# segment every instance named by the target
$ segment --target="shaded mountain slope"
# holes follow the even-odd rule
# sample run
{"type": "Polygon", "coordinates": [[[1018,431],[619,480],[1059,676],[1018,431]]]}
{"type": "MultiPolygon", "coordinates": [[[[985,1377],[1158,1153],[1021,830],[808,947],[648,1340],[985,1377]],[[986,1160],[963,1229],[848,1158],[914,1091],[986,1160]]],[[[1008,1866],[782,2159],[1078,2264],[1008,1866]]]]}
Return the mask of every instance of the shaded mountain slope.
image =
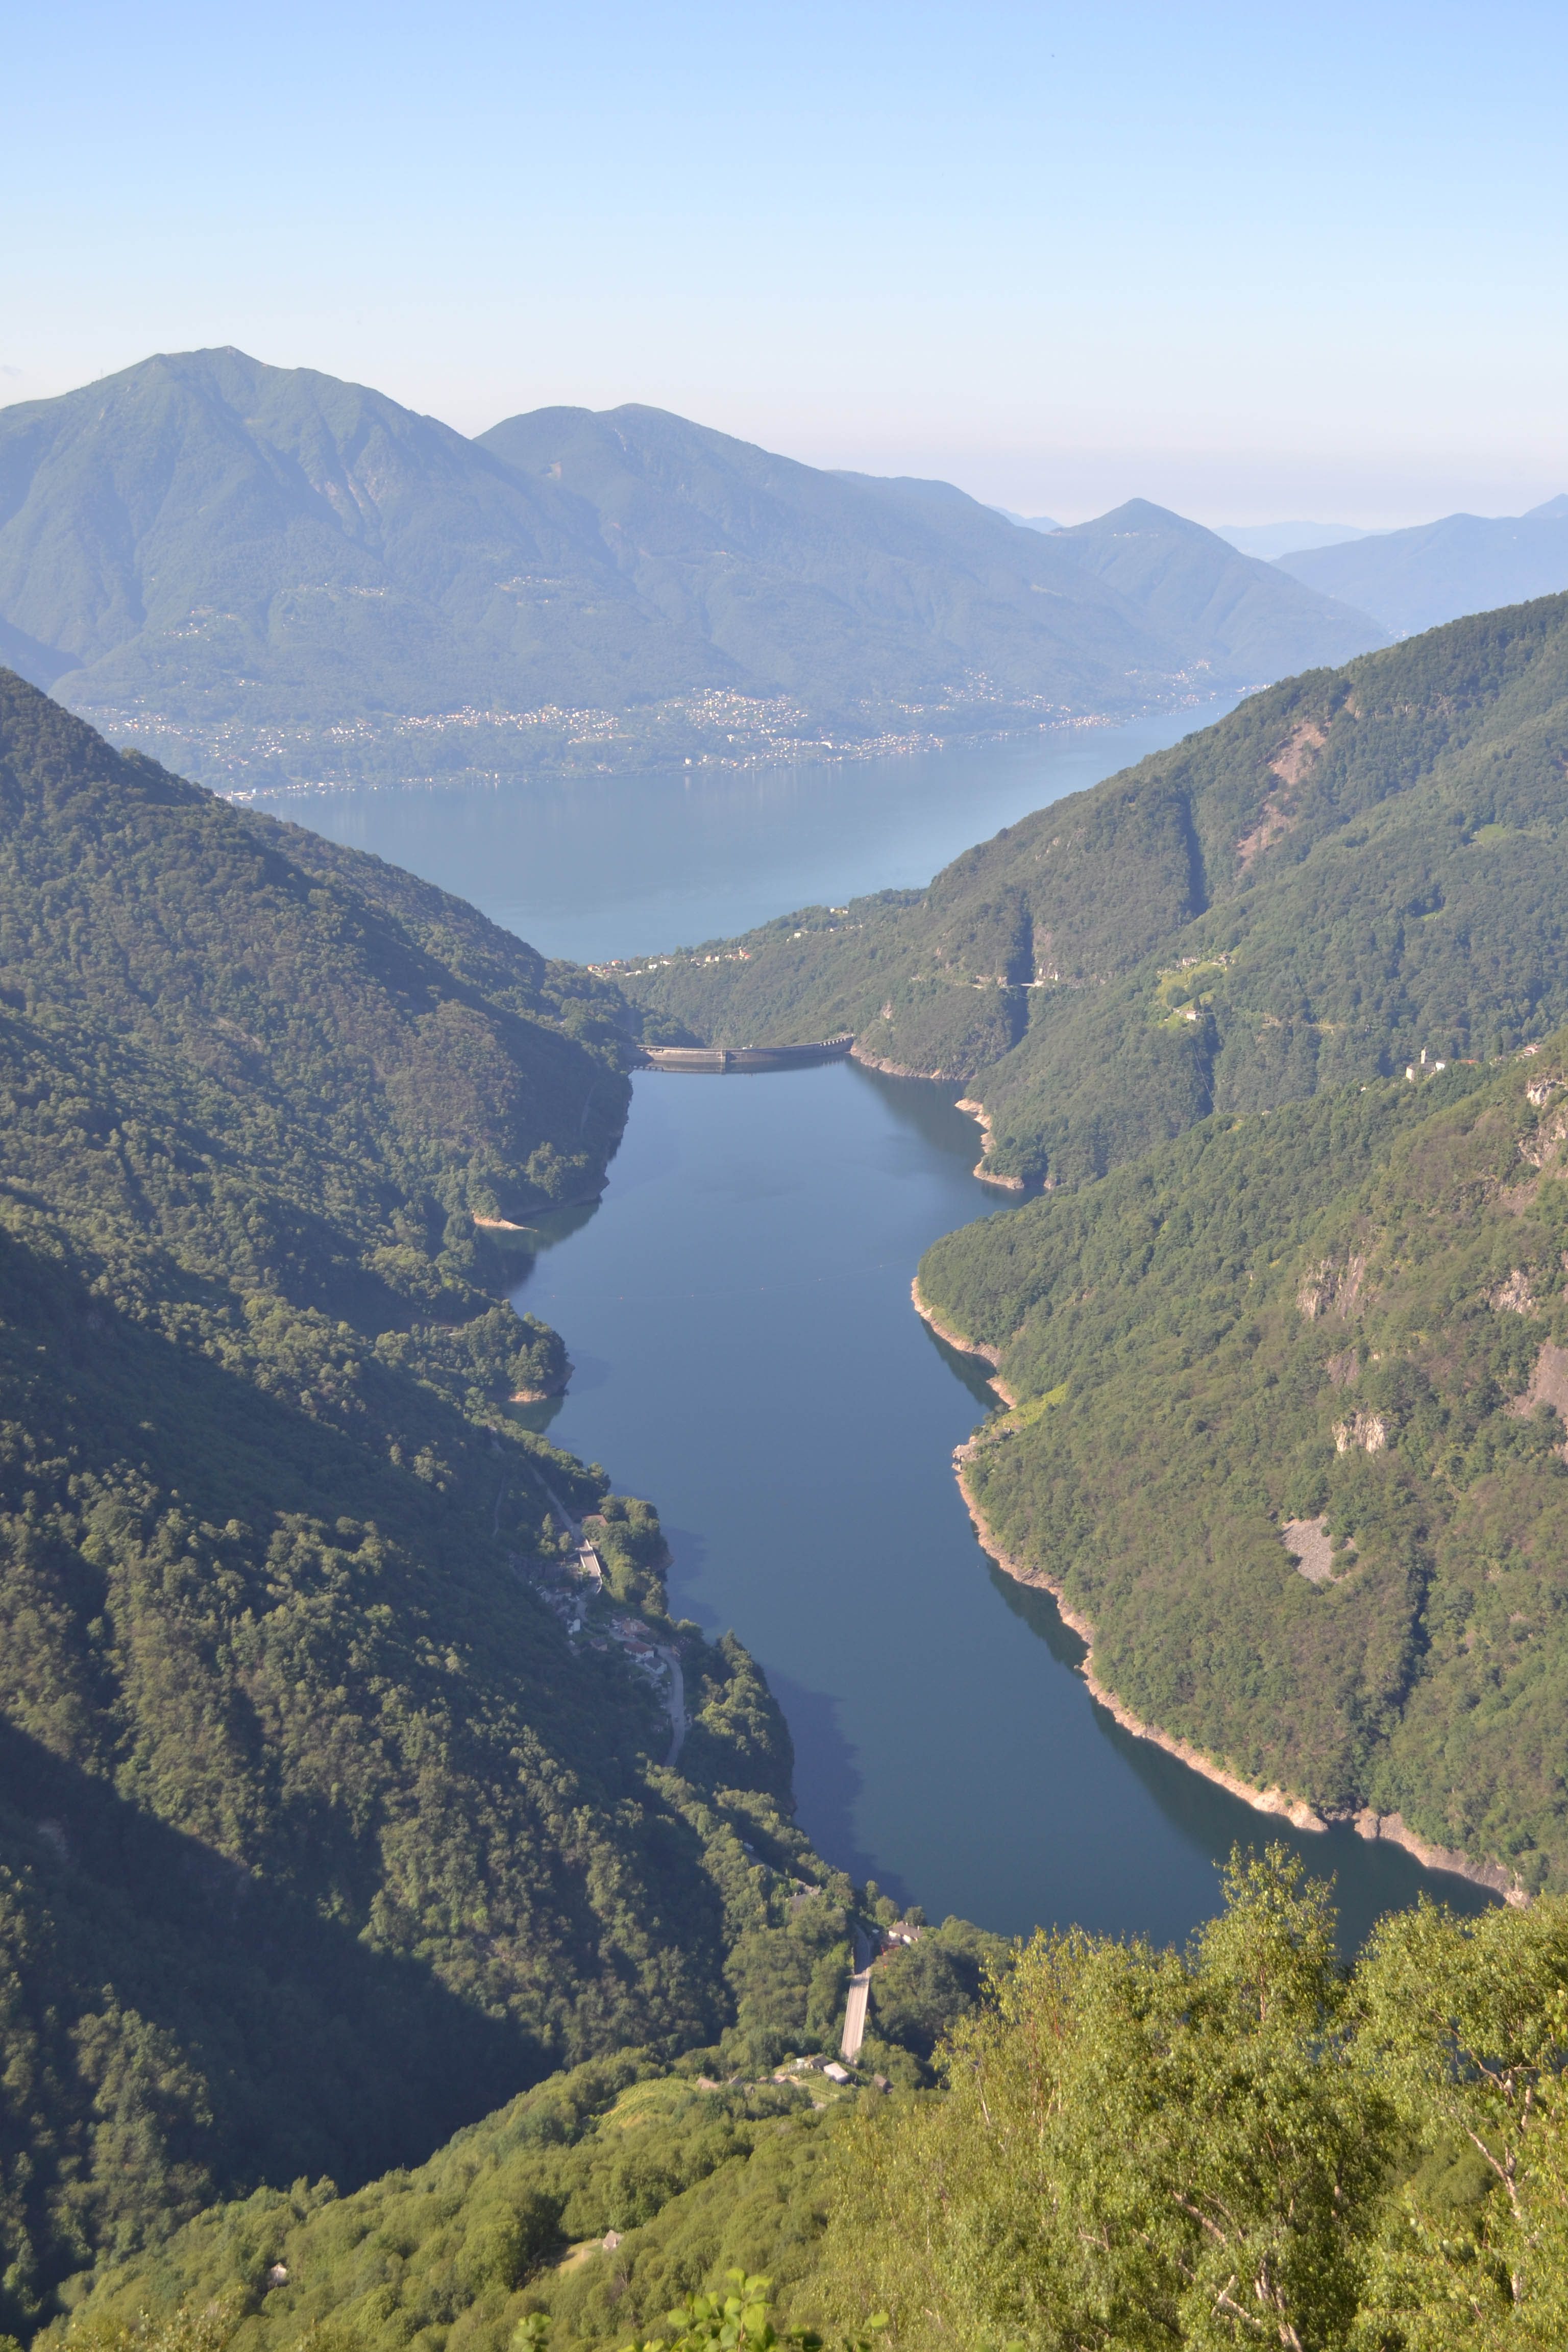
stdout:
{"type": "Polygon", "coordinates": [[[792,1872],[818,1870],[788,1822],[789,1738],[746,1653],[667,1623],[658,1519],[508,1414],[507,1397],[561,1372],[555,1336],[496,1301],[509,1278],[474,1220],[596,1190],[628,1098],[614,992],[553,967],[458,904],[352,853],[321,847],[110,747],[43,696],[0,677],[0,2268],[6,2327],[37,2318],[61,2276],[168,2229],[219,2195],[321,2170],[347,2182],[405,2159],[559,2062],[630,2041],[671,2047],[710,2040],[735,2013],[726,1963],[739,1938],[782,1933],[792,1872]],[[616,1650],[572,1639],[540,1580],[572,1548],[562,1507],[609,1514],[599,1538],[612,1589],[683,1650],[692,1727],[675,1775],[664,1705],[616,1650]]]}
{"type": "Polygon", "coordinates": [[[1321,593],[1355,604],[1392,632],[1407,635],[1457,617],[1568,589],[1568,512],[1559,499],[1520,517],[1488,518],[1458,513],[1426,524],[1327,547],[1293,551],[1276,558],[1277,567],[1321,593]]]}
{"type": "Polygon", "coordinates": [[[1568,1305],[1562,1271],[1568,1230],[1568,1034],[1560,1032],[1502,1066],[1341,1089],[1246,1120],[1218,1116],[1078,1193],[1045,1198],[945,1238],[921,1262],[921,1293],[946,1328],[993,1348],[1017,1408],[980,1436],[963,1475],[1002,1549],[1092,1623],[1098,1678],[1138,1715],[1259,1786],[1282,1787],[1327,1813],[1394,1815],[1422,1839],[1493,1866],[1500,1883],[1562,1888],[1568,1876],[1567,1522],[1568,1305]]]}
{"type": "Polygon", "coordinates": [[[300,2342],[345,2341],[370,2352],[499,2352],[548,2336],[590,2350],[658,2342],[689,2352],[722,2338],[889,2336],[909,2352],[995,2341],[1152,2346],[1253,2341],[1320,2346],[1555,2342],[1567,2269],[1560,2229],[1562,2053],[1551,2035],[1568,1954],[1563,1898],[1467,1916],[1426,1906],[1390,1917],[1351,1970],[1341,1963],[1331,1892],[1278,1848],[1226,1868],[1223,1910],[1179,1952],[1068,1930],[1002,1953],[1001,1979],[950,2033],[938,2095],[884,2099],[872,2085],[839,2090],[815,2070],[754,2084],[656,2075],[632,2053],[555,2078],[459,2137],[424,2164],[341,2198],[324,2182],[212,2209],[149,2256],[110,2273],[41,2346],[134,2341],[156,2352],[289,2352],[300,2342]]]}
{"type": "Polygon", "coordinates": [[[371,1228],[391,1212],[394,1185],[411,1198],[428,1186],[447,1212],[510,1215],[525,1205],[595,1194],[626,1113],[616,992],[555,966],[458,903],[445,899],[447,928],[487,948],[486,994],[439,961],[386,908],[336,878],[361,871],[375,888],[414,897],[433,920],[444,895],[392,880],[391,869],[230,807],[134,754],[123,759],[45,697],[0,672],[8,905],[0,924],[0,984],[11,1004],[103,1032],[127,1057],[152,1056],[174,1116],[217,1122],[231,1148],[285,1184],[303,1146],[313,1155],[310,1176],[295,1183],[300,1212],[318,1207],[322,1170],[371,1228]]]}
{"type": "Polygon", "coordinates": [[[1568,885],[1568,599],[1556,598],[1467,622],[1249,698],[1223,721],[1086,793],[1052,804],[958,858],[926,890],[790,916],[738,941],[616,971],[628,992],[693,1034],[733,1043],[856,1030],[861,1052],[891,1066],[962,1079],[994,1120],[992,1171],[1025,1181],[1079,1181],[1219,1108],[1250,1109],[1402,1066],[1423,1050],[1447,1059],[1506,1049],[1568,1017],[1568,954],[1561,915],[1568,885]]]}
{"type": "Polygon", "coordinates": [[[627,2053],[539,2085],[419,2165],[342,2198],[326,2183],[294,2192],[270,2190],[201,2216],[164,2247],[108,2276],[78,2323],[101,2326],[189,2304],[238,2309],[245,2352],[292,2346],[310,2329],[331,2330],[364,2346],[404,2343],[414,2332],[435,2348],[458,2340],[478,2352],[502,2352],[528,2313],[546,2311],[571,2342],[614,2347],[658,2326],[672,2304],[701,2280],[734,2266],[766,2275],[783,2302],[812,2273],[819,2255],[836,2155],[852,2104],[815,2110],[803,2084],[700,2091],[688,2079],[655,2076],[642,2053],[627,2053]],[[289,2273],[268,2292],[266,2273],[276,2265],[289,2273]]]}
{"type": "Polygon", "coordinates": [[[1005,1940],[954,1918],[881,1954],[872,1974],[872,2028],[850,2083],[839,2085],[819,2070],[841,2023],[853,1921],[828,1892],[796,1901],[783,1945],[795,1966],[774,1969],[768,2025],[727,2034],[723,2052],[688,2053],[666,2074],[642,2051],[624,2051],[551,2078],[460,2133],[420,2165],[341,2196],[330,2182],[260,2190],[244,2202],[213,2208],[136,2260],[99,2275],[72,2330],[180,2307],[228,2310],[246,2352],[292,2347],[306,2331],[328,2327],[361,2344],[404,2343],[416,2332],[437,2351],[453,2338],[479,2352],[504,2352],[521,2318],[542,2311],[574,2344],[625,2345],[630,2330],[655,2327],[677,2298],[735,2266],[765,2274],[785,2303],[816,2269],[835,2185],[828,2168],[856,2112],[857,2091],[877,2101],[876,2083],[932,2087],[934,2047],[1008,1974],[1016,1954],[1005,1940]],[[817,2057],[775,2080],[773,2056],[788,2050],[817,2057]]]}
{"type": "MultiPolygon", "coordinates": [[[[1140,587],[1131,595],[1072,559],[1068,543],[1018,529],[948,485],[876,481],[817,471],[654,409],[548,410],[510,419],[473,442],[369,389],[218,350],[159,356],[67,396],[0,410],[0,656],[100,725],[189,772],[227,786],[680,761],[956,733],[1176,699],[1206,682],[1256,682],[1258,645],[1237,649],[1194,608],[1173,635],[1140,587]]],[[[1367,624],[1271,572],[1266,574],[1289,667],[1366,643],[1367,624]]]]}

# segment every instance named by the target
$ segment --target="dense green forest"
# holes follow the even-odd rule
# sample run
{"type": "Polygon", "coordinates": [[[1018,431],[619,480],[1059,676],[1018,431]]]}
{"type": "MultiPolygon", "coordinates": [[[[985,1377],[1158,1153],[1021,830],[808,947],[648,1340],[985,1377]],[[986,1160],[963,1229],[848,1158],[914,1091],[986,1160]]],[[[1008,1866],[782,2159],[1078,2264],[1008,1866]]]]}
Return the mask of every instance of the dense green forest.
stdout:
{"type": "Polygon", "coordinates": [[[344,2197],[324,2180],[214,2208],[154,2252],[108,2273],[55,2336],[85,2352],[290,2352],[297,2344],[378,2352],[537,2352],[659,2340],[685,2352],[772,2346],[767,2300],[796,2345],[1014,2346],[1041,2352],[1154,2352],[1268,2344],[1314,2352],[1460,2352],[1460,2347],[1555,2348],[1568,2325],[1568,2121],[1561,2082],[1568,2019],[1568,1907],[1561,1897],[1461,1921],[1428,1905],[1386,1920],[1352,1970],[1338,1961],[1331,1894],[1277,1853],[1231,1860],[1222,1912],[1180,1953],[1069,1932],[1017,1949],[943,2037],[940,2090],[893,2090],[785,2066],[779,2080],[715,2082],[692,2063],[661,2071],[637,2052],[590,2063],[526,2094],[429,2159],[344,2197]]]}
{"type": "Polygon", "coordinates": [[[698,1037],[734,1044],[857,1033],[859,1051],[887,1066],[962,1080],[994,1120],[990,1167],[1016,1180],[1070,1185],[1127,1160],[1216,1110],[1260,1110],[1325,1087],[1391,1074],[1426,1050],[1447,1060],[1506,1052],[1568,1017],[1563,908],[1568,903],[1568,599],[1560,596],[1456,623],[1334,671],[1310,672],[1251,697],[1217,724],[1085,793],[1051,804],[956,859],[928,888],[796,912],[739,940],[615,970],[626,992],[698,1037]]]}
{"type": "Polygon", "coordinates": [[[498,1301],[511,1277],[488,1226],[598,1190],[628,1100],[620,1000],[405,876],[234,808],[103,741],[18,679],[0,675],[0,2327],[25,2330],[47,2313],[61,2278],[167,2231],[216,2197],[326,2173],[346,2188],[409,2159],[551,2070],[630,2044],[661,2054],[725,2043],[726,2062],[763,2065],[838,2000],[850,1966],[852,1889],[823,1865],[791,1823],[789,1735],[746,1651],[668,1620],[657,1512],[527,1430],[507,1400],[566,1377],[559,1337],[498,1301]],[[665,1702],[609,1634],[627,1607],[682,1657],[690,1727],[674,1770],[665,1702]],[[594,1517],[606,1594],[569,1598],[575,1516],[594,1517]]]}
{"type": "MultiPolygon", "coordinates": [[[[1351,1972],[1336,1959],[1330,1901],[1281,1856],[1233,1860],[1223,1914],[1179,1954],[1069,1934],[1015,1949],[952,1920],[878,1961],[859,2063],[827,2076],[857,1942],[894,1907],[827,1867],[792,1822],[788,1731],[744,1647],[669,1621],[658,1510],[535,1435],[510,1402],[570,1377],[562,1337],[501,1303],[532,1214],[597,1192],[626,1114],[635,1013],[612,980],[555,965],[411,877],[216,801],[0,677],[0,2329],[100,2352],[536,2352],[663,2336],[768,2352],[761,2275],[785,2326],[847,2341],[1060,2351],[1268,2343],[1368,2352],[1561,2341],[1568,2316],[1568,2173],[1560,2081],[1568,2039],[1568,1042],[1555,891],[1568,601],[1556,599],[1253,698],[1227,723],[962,859],[931,891],[784,927],[722,971],[731,1007],[796,985],[800,1026],[826,1027],[824,972],[871,988],[889,1045],[910,937],[946,943],[908,1003],[1030,1006],[1028,1027],[980,1079],[1005,1165],[1053,1189],[935,1245],[919,1278],[940,1322],[995,1356],[1013,1402],[977,1434],[963,1475],[999,1545],[1093,1622],[1095,1672],[1126,1704],[1249,1780],[1479,1857],[1530,1907],[1390,1919],[1351,1972]],[[616,1640],[624,1619],[680,1658],[689,1724],[676,1753],[660,1685],[616,1640]],[[738,2269],[752,2321],[691,2305],[738,2269]],[[573,1573],[583,1522],[604,1566],[599,1599],[573,1573]]],[[[651,1020],[696,1025],[705,983],[671,963],[639,987],[651,1020]]]]}
{"type": "Polygon", "coordinates": [[[1095,1674],[1136,1713],[1260,1784],[1297,1791],[1325,1814],[1396,1814],[1423,1839],[1494,1864],[1526,1889],[1568,1886],[1568,1481],[1563,1420],[1568,1412],[1567,1032],[1488,1069],[1460,1067],[1338,1089],[1248,1118],[1219,1114],[1095,1184],[1039,1199],[946,1237],[921,1262],[921,1294],[944,1326],[993,1349],[1016,1407],[981,1432],[963,1474],[1001,1547],[1093,1623],[1095,1674]]]}
{"type": "MultiPolygon", "coordinates": [[[[935,2078],[927,2061],[1012,1967],[1011,1948],[955,1920],[890,1953],[876,1966],[870,2032],[859,2063],[840,2084],[820,2071],[841,2021],[844,1916],[825,1895],[796,1903],[787,1934],[800,1983],[814,1978],[827,1996],[791,2009],[784,1969],[767,1968],[774,2027],[660,2066],[647,2051],[626,2050],[553,2077],[461,2134],[426,2162],[340,2198],[331,2182],[264,2191],[206,2213],[143,2257],[103,2274],[80,2309],[78,2327],[142,2309],[236,2304],[247,2344],[285,2346],[329,2318],[356,2340],[445,2344],[448,2332],[477,2352],[504,2352],[520,2315],[547,2312],[564,2334],[618,2343],[629,2328],[656,2325],[670,2303],[733,2266],[766,2273],[787,2294],[815,2273],[826,2212],[828,2150],[858,2096],[929,2089],[935,2078]],[[268,2273],[281,2262],[290,2291],[269,2290],[268,2273]]],[[[754,1936],[737,1973],[763,1958],[754,1936]]]]}

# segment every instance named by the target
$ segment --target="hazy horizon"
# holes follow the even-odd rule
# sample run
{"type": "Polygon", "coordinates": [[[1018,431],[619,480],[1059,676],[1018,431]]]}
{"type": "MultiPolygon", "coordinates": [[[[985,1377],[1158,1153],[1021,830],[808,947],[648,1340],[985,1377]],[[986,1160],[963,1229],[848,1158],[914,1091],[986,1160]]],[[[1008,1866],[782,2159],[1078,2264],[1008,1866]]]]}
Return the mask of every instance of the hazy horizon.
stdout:
{"type": "MultiPolygon", "coordinates": [[[[1289,518],[1282,515],[1228,515],[1218,520],[1203,514],[1190,514],[1189,519],[1201,522],[1222,536],[1232,530],[1246,532],[1268,530],[1278,538],[1281,526],[1289,521],[1300,521],[1304,531],[1317,532],[1327,530],[1351,539],[1404,527],[1398,524],[1364,524],[1340,520],[1327,525],[1322,518],[1289,518]]],[[[1150,497],[1148,492],[1135,486],[1110,498],[1105,505],[1076,513],[1067,501],[1058,501],[1050,519],[1065,526],[1091,520],[1132,499],[1150,497]]],[[[69,392],[90,389],[93,383],[103,382],[122,370],[107,371],[83,383],[60,387],[58,393],[28,394],[13,400],[0,399],[0,415],[11,407],[24,405],[32,400],[59,397],[69,392]]],[[[996,511],[1005,512],[1011,520],[1023,525],[1033,520],[1020,509],[1007,508],[1003,501],[988,498],[967,483],[958,482],[954,485],[996,511]]],[[[1455,508],[1444,508],[1436,513],[1409,517],[1410,524],[1439,520],[1441,515],[1461,510],[1455,508]]],[[[800,451],[775,447],[772,453],[815,465],[821,461],[812,458],[801,458],[800,451]]],[[[912,469],[880,469],[866,467],[847,470],[868,473],[901,471],[907,473],[912,469]]],[[[1280,537],[1279,552],[1291,551],[1298,542],[1280,537]]],[[[176,357],[180,353],[142,353],[142,361],[161,356],[176,357]]],[[[713,425],[713,419],[697,416],[689,420],[703,425],[713,425]]],[[[246,355],[273,365],[265,353],[250,352],[246,355]]],[[[480,425],[468,437],[473,437],[488,429],[488,425],[480,425]]],[[[387,386],[370,383],[368,388],[385,394],[387,386]]],[[[309,370],[314,364],[307,360],[293,363],[309,370]]],[[[924,478],[952,480],[951,477],[929,476],[924,478]]],[[[587,404],[539,404],[542,406],[560,404],[584,405],[587,404]]],[[[1154,499],[1153,503],[1169,506],[1169,500],[1154,499]]],[[[728,426],[717,425],[713,429],[729,432],[728,426]]],[[[126,364],[132,367],[142,362],[133,360],[126,364]]],[[[503,421],[500,418],[488,420],[490,425],[503,421]]],[[[1558,494],[1553,491],[1543,493],[1543,498],[1558,494]]],[[[437,420],[450,425],[450,417],[437,420]]],[[[333,372],[317,369],[316,373],[328,373],[333,372]]],[[[0,377],[8,372],[0,368],[0,377]]],[[[1331,540],[1325,539],[1322,543],[1332,543],[1331,540]]],[[[463,425],[453,428],[464,432],[463,425]]],[[[363,377],[353,381],[367,382],[363,377]]],[[[1532,500],[1533,505],[1543,501],[1532,500]]]]}
{"type": "Polygon", "coordinates": [[[13,231],[0,262],[0,400],[47,396],[165,351],[218,343],[363,382],[470,435],[524,409],[644,401],[821,467],[946,478],[994,506],[1079,520],[1137,494],[1214,525],[1316,517],[1387,530],[1457,510],[1519,514],[1568,485],[1568,351],[1560,308],[1541,298],[1560,273],[1564,164],[1555,110],[1568,23],[1544,5],[1324,7],[1306,20],[1218,4],[1194,15],[1125,2],[1087,15],[1060,5],[765,7],[739,17],[703,0],[650,14],[616,1],[571,15],[474,0],[442,17],[353,0],[327,15],[282,0],[265,27],[160,0],[131,18],[97,0],[64,0],[14,23],[7,54],[18,104],[0,174],[13,231]]]}

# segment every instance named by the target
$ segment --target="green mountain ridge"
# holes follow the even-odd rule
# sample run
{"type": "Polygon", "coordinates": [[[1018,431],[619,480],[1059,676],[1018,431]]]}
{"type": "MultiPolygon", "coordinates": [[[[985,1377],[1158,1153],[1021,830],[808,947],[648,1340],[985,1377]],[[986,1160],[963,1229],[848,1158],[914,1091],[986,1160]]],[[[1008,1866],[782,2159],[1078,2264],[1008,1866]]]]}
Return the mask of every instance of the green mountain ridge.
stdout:
{"type": "Polygon", "coordinates": [[[635,2042],[668,2055],[730,2035],[766,2053],[847,1978],[851,1889],[816,1858],[791,1820],[788,1730],[745,1650],[668,1621],[657,1515],[535,1434],[507,1399],[563,1377],[558,1337],[502,1303],[509,1265],[480,1224],[596,1192],[626,1112],[625,1006],[612,988],[557,964],[411,877],[233,806],[102,740],[22,680],[0,672],[0,2325],[26,2330],[48,2315],[64,2279],[163,2235],[217,2198],[323,2172],[350,2186],[409,2159],[559,2064],[635,2042]],[[674,1769],[667,1707],[610,1636],[628,1611],[683,1661],[689,1728],[674,1769]],[[606,1597],[561,1609],[583,1513],[595,1513],[606,1597]]]}
{"type": "Polygon", "coordinates": [[[546,2310],[570,2338],[620,2345],[631,2326],[655,2328],[671,2304],[710,2273],[733,2264],[767,2274],[783,2297],[810,2275],[821,2250],[828,2164],[847,2116],[838,2105],[816,2113],[804,2086],[717,2091],[658,2073],[642,2053],[629,2052],[552,2079],[466,2132],[423,2164],[341,2198],[330,2182],[268,2191],[201,2216],[166,2245],[104,2278],[76,2322],[79,2329],[180,2306],[238,2305],[246,2347],[292,2346],[311,2327],[331,2326],[356,2341],[461,2343],[481,2352],[503,2352],[523,2315],[546,2310]],[[577,2242],[578,2259],[557,2270],[564,2247],[577,2242]]]}
{"type": "Polygon", "coordinates": [[[0,410],[0,656],[101,728],[225,788],[527,773],[783,756],[1026,727],[1087,711],[1121,712],[1211,692],[1379,642],[1378,625],[1154,508],[1142,512],[1143,565],[1091,561],[1093,538],[1026,530],[947,485],[826,474],[651,408],[549,409],[507,420],[473,441],[366,388],[220,350],[157,357],[76,393],[0,410]]]}
{"type": "Polygon", "coordinates": [[[1458,622],[1331,672],[1309,673],[1248,698],[1222,721],[1093,788],[1036,813],[952,862],[928,887],[786,916],[739,940],[605,969],[637,1003],[693,1037],[734,1045],[855,1032],[858,1050],[887,1066],[962,1081],[992,1121],[987,1171],[1019,1183],[1072,1184],[1100,1174],[1216,1110],[1252,1110],[1400,1068],[1424,1052],[1448,1061],[1506,1051],[1568,1017],[1568,979],[1561,913],[1568,881],[1568,597],[1458,622]]]}
{"type": "MultiPolygon", "coordinates": [[[[1015,1953],[1003,1939],[952,1920],[876,1962],[869,2036],[854,2076],[839,2084],[822,2071],[821,2058],[754,2071],[755,2053],[721,2083],[691,2054],[667,2071],[646,2051],[626,2050],[553,2076],[461,2132],[423,2163],[342,2195],[331,2181],[260,2189],[245,2201],[213,2208],[130,2263],[103,2270],[77,2307],[72,2334],[153,2310],[228,2307],[248,2352],[293,2344],[308,2330],[330,2326],[358,2340],[468,2344],[474,2352],[503,2352],[519,2320],[542,2313],[570,2339],[619,2346],[630,2328],[656,2328],[674,2301],[733,2266],[766,2274],[781,2300],[813,2294],[840,2160],[858,2097],[876,2100],[884,2063],[904,2093],[930,2084],[929,2062],[942,2037],[975,2011],[984,1981],[1005,1978],[1015,1953]]],[[[819,2000],[796,2018],[805,2047],[830,2043],[841,1994],[824,2019],[819,2000]]],[[[830,1951],[833,1930],[819,1924],[801,1948],[830,1951]]]]}

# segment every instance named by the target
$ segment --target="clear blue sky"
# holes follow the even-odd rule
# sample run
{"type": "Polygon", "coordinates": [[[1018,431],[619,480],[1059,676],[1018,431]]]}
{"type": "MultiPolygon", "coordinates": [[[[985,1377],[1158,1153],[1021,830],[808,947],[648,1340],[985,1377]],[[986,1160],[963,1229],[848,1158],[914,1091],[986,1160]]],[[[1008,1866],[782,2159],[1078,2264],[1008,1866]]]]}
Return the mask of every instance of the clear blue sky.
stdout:
{"type": "Polygon", "coordinates": [[[1304,517],[1386,525],[1455,509],[1510,512],[1568,487],[1567,13],[1561,5],[726,5],[323,0],[238,9],[171,0],[50,0],[8,11],[0,173],[0,402],[62,390],[160,350],[232,341],[266,359],[359,378],[468,431],[541,404],[649,401],[818,463],[943,476],[999,504],[1074,519],[1140,492],[1213,521],[1304,517]]]}

